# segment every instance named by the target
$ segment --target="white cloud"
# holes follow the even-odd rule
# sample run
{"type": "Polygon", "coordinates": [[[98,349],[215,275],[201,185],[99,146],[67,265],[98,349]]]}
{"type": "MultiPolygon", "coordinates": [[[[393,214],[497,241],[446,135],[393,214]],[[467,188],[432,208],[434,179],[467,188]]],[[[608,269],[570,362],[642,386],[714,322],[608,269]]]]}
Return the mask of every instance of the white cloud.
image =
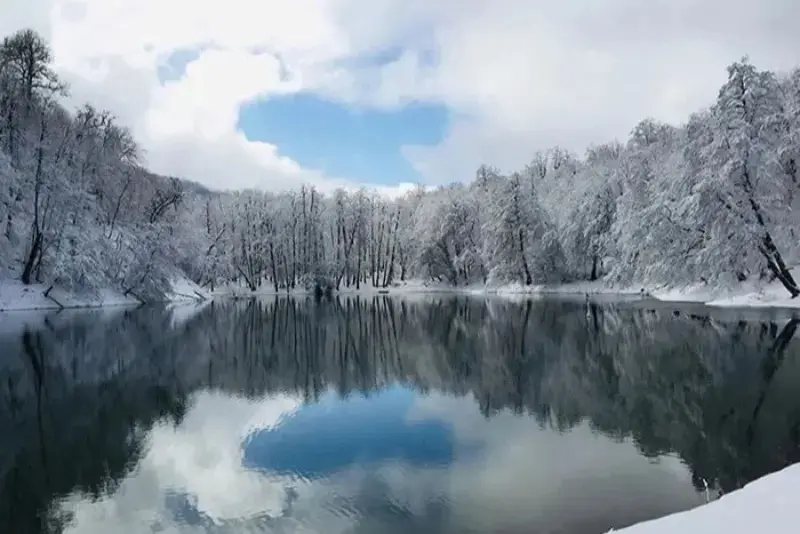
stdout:
{"type": "Polygon", "coordinates": [[[272,93],[282,93],[289,89],[284,87],[291,84],[282,82],[280,74],[280,61],[270,53],[244,54],[235,51],[210,49],[188,64],[184,75],[178,80],[168,82],[156,91],[155,101],[147,113],[147,130],[158,141],[177,135],[193,132],[213,142],[236,128],[240,103],[254,99],[266,90],[272,93]]]}
{"type": "Polygon", "coordinates": [[[50,27],[49,20],[52,7],[52,0],[39,0],[35,1],[27,0],[3,0],[2,11],[2,17],[0,17],[0,37],[11,34],[21,28],[29,27],[34,28],[42,35],[49,40],[50,37],[50,27]]]}
{"type": "Polygon", "coordinates": [[[249,141],[235,130],[239,107],[252,100],[304,89],[356,105],[395,107],[413,99],[442,103],[454,113],[447,139],[433,147],[410,147],[405,152],[430,183],[469,179],[479,163],[488,162],[506,169],[522,166],[535,150],[557,144],[580,151],[588,144],[625,136],[635,123],[648,115],[675,123],[712,100],[730,62],[748,53],[757,66],[782,70],[800,63],[800,37],[792,24],[800,15],[800,4],[792,0],[652,0],[551,1],[419,0],[293,0],[230,0],[222,2],[174,0],[5,0],[0,32],[6,34],[23,25],[33,25],[51,39],[61,73],[73,84],[74,98],[91,100],[114,111],[140,138],[155,171],[183,175],[214,187],[254,186],[280,189],[308,180],[326,188],[349,183],[346,177],[329,177],[282,157],[273,145],[249,141]],[[161,87],[156,71],[176,50],[202,50],[181,78],[161,87]],[[381,67],[351,60],[390,50],[404,50],[397,60],[381,67]]]}
{"type": "Polygon", "coordinates": [[[435,147],[406,151],[418,169],[436,181],[469,178],[479,162],[493,163],[505,169],[520,168],[536,149],[559,145],[580,151],[589,143],[624,138],[636,122],[648,116],[675,123],[684,121],[690,113],[711,102],[725,77],[725,66],[747,53],[760,68],[786,69],[800,63],[800,38],[789,22],[800,15],[800,5],[790,0],[772,0],[759,3],[722,0],[695,0],[642,2],[626,0],[559,2],[506,1],[501,4],[477,3],[479,7],[433,29],[440,62],[436,69],[420,69],[403,84],[394,78],[390,87],[399,93],[442,101],[466,116],[456,120],[446,141],[435,147]]]}

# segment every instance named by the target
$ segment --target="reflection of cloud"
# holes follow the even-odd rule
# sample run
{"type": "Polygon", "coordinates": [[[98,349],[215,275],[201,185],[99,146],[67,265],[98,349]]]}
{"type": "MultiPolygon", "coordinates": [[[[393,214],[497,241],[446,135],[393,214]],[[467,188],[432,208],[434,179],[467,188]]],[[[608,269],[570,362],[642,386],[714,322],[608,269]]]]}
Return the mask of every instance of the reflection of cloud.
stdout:
{"type": "MultiPolygon", "coordinates": [[[[297,410],[298,400],[284,396],[251,402],[214,393],[202,393],[180,426],[158,425],[150,434],[147,453],[132,476],[125,480],[114,494],[95,503],[73,496],[63,507],[76,511],[72,533],[137,532],[157,523],[166,532],[206,531],[202,521],[218,524],[243,519],[251,531],[266,532],[280,520],[280,532],[349,532],[355,527],[380,531],[386,524],[416,532],[486,531],[525,532],[538,529],[577,532],[603,531],[621,518],[628,523],[699,504],[692,491],[688,470],[670,458],[655,464],[641,456],[630,441],[617,442],[595,434],[585,424],[563,434],[539,427],[534,420],[503,411],[486,420],[471,397],[455,398],[434,394],[415,398],[413,406],[397,424],[425,421],[440,422],[451,429],[454,442],[453,464],[421,467],[392,457],[377,465],[354,464],[318,480],[272,476],[242,468],[242,441],[256,429],[273,428],[284,416],[297,410]],[[175,523],[176,509],[195,520],[192,525],[175,523]],[[264,517],[278,518],[290,506],[291,516],[265,522],[264,517]],[[291,505],[286,502],[289,487],[293,496],[291,505]]],[[[236,532],[246,527],[237,522],[236,532]]]]}
{"type": "Polygon", "coordinates": [[[159,427],[154,431],[148,460],[157,471],[163,487],[192,494],[196,498],[197,508],[213,518],[230,518],[246,516],[259,512],[279,515],[284,499],[283,488],[267,481],[262,477],[244,471],[241,466],[241,441],[251,427],[275,424],[283,414],[296,408],[299,402],[282,396],[253,404],[219,395],[201,395],[186,422],[177,429],[159,427]]]}
{"type": "Polygon", "coordinates": [[[562,434],[549,429],[543,429],[531,418],[516,416],[505,410],[486,420],[479,412],[477,404],[433,395],[419,399],[414,411],[416,417],[441,417],[452,425],[456,443],[479,445],[485,454],[456,464],[450,475],[448,495],[453,513],[451,524],[482,531],[510,529],[556,530],[568,532],[597,525],[596,532],[609,527],[606,522],[623,518],[630,522],[673,512],[676,507],[690,507],[701,502],[692,492],[690,472],[675,458],[663,458],[656,464],[643,457],[631,441],[616,442],[605,436],[593,433],[587,424],[581,424],[571,431],[562,434]],[[473,409],[464,408],[472,403],[473,409]]]}
{"type": "Polygon", "coordinates": [[[78,496],[68,499],[64,507],[75,512],[75,520],[71,532],[141,532],[142,526],[169,520],[171,512],[166,509],[166,495],[170,493],[188,494],[199,512],[216,521],[263,514],[279,515],[285,503],[284,484],[244,470],[241,466],[241,441],[251,428],[275,424],[279,418],[299,405],[297,400],[284,396],[254,401],[230,397],[215,393],[204,393],[196,396],[196,402],[180,426],[176,428],[164,423],[156,425],[149,436],[147,451],[133,475],[124,481],[116,493],[93,504],[78,496]]]}

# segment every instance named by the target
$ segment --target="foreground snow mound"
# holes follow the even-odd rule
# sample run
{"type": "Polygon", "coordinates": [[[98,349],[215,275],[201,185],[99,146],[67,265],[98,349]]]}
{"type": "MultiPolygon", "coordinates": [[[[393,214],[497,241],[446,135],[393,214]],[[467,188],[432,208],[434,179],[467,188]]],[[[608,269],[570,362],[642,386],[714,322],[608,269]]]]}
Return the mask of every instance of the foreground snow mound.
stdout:
{"type": "Polygon", "coordinates": [[[752,534],[758,532],[773,534],[793,534],[798,532],[797,515],[797,508],[800,503],[800,464],[796,464],[752,482],[741,489],[708,504],[694,509],[628,527],[617,532],[628,534],[752,534]]]}

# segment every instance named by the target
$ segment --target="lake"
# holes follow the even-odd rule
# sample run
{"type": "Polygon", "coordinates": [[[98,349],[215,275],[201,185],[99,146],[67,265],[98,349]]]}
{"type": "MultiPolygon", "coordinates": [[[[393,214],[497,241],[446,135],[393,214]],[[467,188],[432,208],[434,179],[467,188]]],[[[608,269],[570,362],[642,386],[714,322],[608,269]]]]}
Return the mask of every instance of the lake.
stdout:
{"type": "Polygon", "coordinates": [[[0,314],[0,528],[0,532],[131,533],[267,532],[282,533],[502,533],[597,534],[699,505],[800,460],[800,344],[794,335],[799,322],[788,312],[738,312],[632,302],[544,299],[513,302],[478,298],[381,296],[320,301],[286,298],[216,302],[201,306],[0,314]]]}

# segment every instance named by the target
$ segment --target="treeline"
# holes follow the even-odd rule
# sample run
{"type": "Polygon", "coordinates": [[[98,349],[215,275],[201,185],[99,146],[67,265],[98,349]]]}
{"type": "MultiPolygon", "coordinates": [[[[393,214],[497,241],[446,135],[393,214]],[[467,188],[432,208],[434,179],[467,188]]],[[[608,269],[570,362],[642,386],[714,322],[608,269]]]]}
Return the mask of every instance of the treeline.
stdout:
{"type": "Polygon", "coordinates": [[[783,76],[759,70],[744,59],[728,67],[728,78],[713,105],[691,116],[686,124],[678,127],[647,119],[636,125],[626,143],[615,141],[589,148],[583,158],[560,148],[537,152],[524,170],[505,176],[489,166],[481,166],[471,184],[456,183],[429,191],[419,189],[393,201],[365,191],[336,193],[328,199],[311,187],[277,194],[248,191],[208,198],[206,210],[207,239],[217,240],[204,276],[218,284],[241,276],[255,290],[262,282],[292,288],[305,276],[326,276],[334,284],[383,286],[411,277],[438,280],[454,285],[514,282],[527,285],[584,279],[602,279],[615,285],[707,283],[720,286],[755,277],[780,281],[793,297],[800,293],[790,270],[798,261],[798,213],[800,134],[800,69],[783,76]]]}
{"type": "Polygon", "coordinates": [[[142,167],[140,150],[129,131],[110,113],[88,105],[69,113],[58,101],[69,91],[51,67],[51,51],[41,37],[27,29],[4,39],[0,48],[0,240],[0,278],[19,278],[26,284],[41,282],[83,292],[110,287],[144,300],[160,298],[170,287],[170,280],[181,275],[180,271],[192,262],[197,253],[185,244],[186,236],[193,232],[185,230],[186,196],[202,194],[202,188],[179,179],[156,176],[142,167]]]}
{"type": "Polygon", "coordinates": [[[454,285],[516,283],[528,285],[583,279],[602,279],[611,284],[726,284],[754,277],[780,281],[793,297],[800,293],[790,269],[798,260],[797,211],[800,122],[800,69],[783,76],[759,70],[745,60],[732,64],[715,103],[677,127],[648,119],[635,126],[626,142],[614,141],[589,148],[583,157],[559,148],[536,152],[528,166],[507,176],[486,165],[479,168],[473,180],[428,190],[420,188],[398,199],[388,199],[366,189],[324,195],[312,186],[275,194],[260,191],[210,192],[190,182],[157,176],[144,170],[137,144],[111,114],[87,106],[69,114],[57,102],[67,89],[50,67],[50,50],[34,32],[24,31],[4,40],[0,57],[0,263],[4,276],[80,289],[110,287],[148,299],[162,295],[171,278],[184,276],[211,288],[235,282],[255,290],[266,286],[279,290],[311,285],[384,287],[411,278],[433,279],[454,285]]]}

